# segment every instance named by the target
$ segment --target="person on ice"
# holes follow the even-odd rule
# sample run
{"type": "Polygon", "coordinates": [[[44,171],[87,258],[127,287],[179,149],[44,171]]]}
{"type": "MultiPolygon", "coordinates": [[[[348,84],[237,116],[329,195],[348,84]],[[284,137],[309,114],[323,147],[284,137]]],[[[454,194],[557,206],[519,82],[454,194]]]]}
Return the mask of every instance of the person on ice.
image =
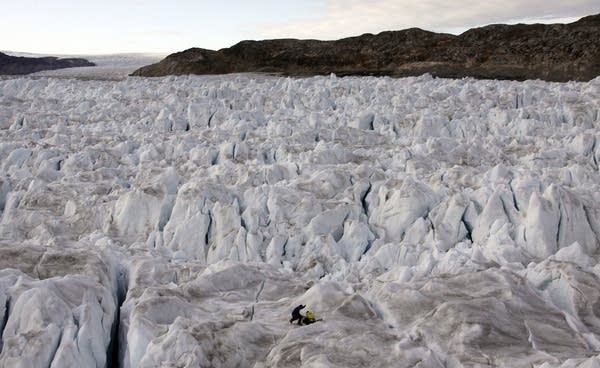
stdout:
{"type": "Polygon", "coordinates": [[[315,322],[316,322],[315,316],[314,316],[313,312],[309,310],[310,311],[307,311],[305,316],[303,317],[302,322],[305,325],[311,324],[315,322]]]}
{"type": "Polygon", "coordinates": [[[290,323],[292,323],[297,320],[298,321],[298,325],[301,325],[302,323],[302,319],[305,318],[305,317],[300,313],[301,309],[305,308],[305,305],[299,305],[293,309],[292,314],[292,318],[290,319],[290,323]]]}

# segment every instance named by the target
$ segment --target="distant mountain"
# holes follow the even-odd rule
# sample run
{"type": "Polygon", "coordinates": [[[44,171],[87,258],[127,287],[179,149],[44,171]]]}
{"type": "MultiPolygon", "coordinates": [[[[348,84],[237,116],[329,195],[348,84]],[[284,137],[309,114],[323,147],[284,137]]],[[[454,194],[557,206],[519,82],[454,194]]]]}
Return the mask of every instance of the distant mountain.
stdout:
{"type": "Polygon", "coordinates": [[[0,52],[0,75],[17,75],[28,74],[40,71],[75,67],[90,66],[95,66],[95,64],[85,59],[77,58],[38,57],[33,57],[11,56],[0,52]]]}
{"type": "Polygon", "coordinates": [[[600,75],[600,14],[586,17],[570,24],[492,25],[471,29],[458,36],[431,32],[415,28],[364,35],[332,41],[281,39],[258,41],[243,41],[231,47],[216,51],[194,48],[170,55],[158,63],[140,68],[131,75],[140,76],[156,76],[188,74],[216,74],[242,72],[263,72],[297,76],[303,76],[335,73],[339,75],[372,75],[409,76],[429,73],[435,76],[456,78],[465,77],[500,79],[541,79],[550,81],[589,80],[600,75]]]}

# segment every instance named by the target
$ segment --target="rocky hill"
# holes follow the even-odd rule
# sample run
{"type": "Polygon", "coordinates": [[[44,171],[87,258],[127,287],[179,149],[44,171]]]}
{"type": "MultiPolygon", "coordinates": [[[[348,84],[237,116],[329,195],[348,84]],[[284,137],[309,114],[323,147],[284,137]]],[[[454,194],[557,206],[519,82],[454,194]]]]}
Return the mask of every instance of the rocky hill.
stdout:
{"type": "Polygon", "coordinates": [[[0,75],[19,75],[28,74],[40,71],[76,67],[91,66],[95,66],[95,64],[85,59],[79,58],[68,58],[46,57],[35,58],[29,57],[23,57],[11,56],[0,52],[0,75]]]}
{"type": "Polygon", "coordinates": [[[441,77],[467,77],[499,79],[540,79],[552,81],[589,80],[600,74],[600,14],[583,18],[571,24],[493,25],[471,29],[458,36],[431,32],[415,28],[398,31],[387,31],[375,35],[369,34],[332,41],[281,39],[258,41],[243,41],[231,47],[216,51],[198,48],[193,48],[170,55],[158,63],[143,67],[132,73],[137,76],[155,76],[193,74],[215,74],[245,72],[263,72],[297,76],[303,76],[334,73],[338,75],[385,75],[401,77],[427,73],[441,77]]]}

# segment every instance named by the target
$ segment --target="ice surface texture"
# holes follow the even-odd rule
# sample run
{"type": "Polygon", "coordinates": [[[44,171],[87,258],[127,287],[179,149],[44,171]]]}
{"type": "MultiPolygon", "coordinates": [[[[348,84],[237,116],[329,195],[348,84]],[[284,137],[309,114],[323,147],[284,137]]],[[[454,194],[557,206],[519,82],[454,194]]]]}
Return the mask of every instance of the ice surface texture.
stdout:
{"type": "Polygon", "coordinates": [[[2,331],[0,366],[7,367],[314,367],[531,367],[600,367],[600,269],[599,265],[600,204],[600,78],[584,83],[509,82],[435,79],[428,76],[407,79],[321,77],[298,79],[245,75],[116,80],[112,81],[24,78],[0,81],[0,296],[2,331]],[[304,327],[288,324],[290,309],[303,303],[325,321],[304,327]]]}

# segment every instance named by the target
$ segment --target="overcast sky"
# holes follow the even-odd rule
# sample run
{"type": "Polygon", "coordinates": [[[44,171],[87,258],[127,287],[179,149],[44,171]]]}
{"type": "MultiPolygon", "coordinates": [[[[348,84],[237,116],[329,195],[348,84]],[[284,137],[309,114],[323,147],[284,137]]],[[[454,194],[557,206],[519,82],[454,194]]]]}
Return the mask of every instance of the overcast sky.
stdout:
{"type": "Polygon", "coordinates": [[[583,16],[600,13],[600,0],[453,0],[256,0],[252,1],[202,0],[0,0],[0,50],[57,54],[89,54],[125,52],[152,52],[169,53],[193,47],[216,49],[227,47],[241,40],[289,37],[300,38],[335,39],[348,36],[414,27],[441,32],[459,33],[471,27],[495,23],[571,22],[583,16]]]}

